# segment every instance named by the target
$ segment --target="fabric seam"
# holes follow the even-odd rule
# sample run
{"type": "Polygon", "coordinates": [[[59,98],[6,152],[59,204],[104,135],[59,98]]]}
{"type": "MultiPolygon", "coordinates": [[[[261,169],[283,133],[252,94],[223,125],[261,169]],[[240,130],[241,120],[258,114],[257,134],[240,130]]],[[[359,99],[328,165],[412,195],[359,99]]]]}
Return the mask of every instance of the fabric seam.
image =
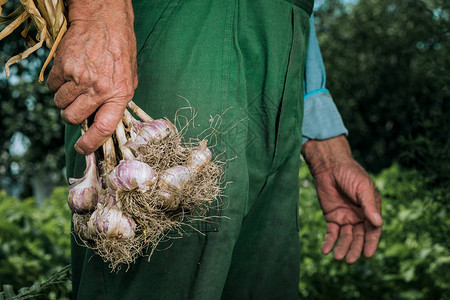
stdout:
{"type": "Polygon", "coordinates": [[[318,89],[310,92],[304,95],[304,99],[305,99],[319,93],[328,93],[328,94],[330,93],[328,89],[324,88],[320,88],[322,89],[318,89]]]}

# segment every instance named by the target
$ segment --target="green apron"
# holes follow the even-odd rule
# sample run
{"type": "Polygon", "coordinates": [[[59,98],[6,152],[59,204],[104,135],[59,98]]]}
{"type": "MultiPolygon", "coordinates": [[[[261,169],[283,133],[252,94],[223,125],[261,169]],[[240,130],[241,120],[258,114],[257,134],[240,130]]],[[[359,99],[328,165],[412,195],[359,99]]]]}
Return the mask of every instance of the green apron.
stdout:
{"type": "MultiPolygon", "coordinates": [[[[189,100],[191,106],[198,110],[194,128],[187,133],[191,136],[195,136],[210,125],[210,118],[225,111],[220,129],[228,132],[217,135],[216,154],[225,150],[225,159],[229,159],[226,170],[227,186],[223,204],[211,214],[225,216],[196,226],[203,234],[187,228],[183,238],[171,240],[160,245],[149,262],[144,258],[139,260],[125,272],[126,267],[117,273],[111,273],[107,265],[91,251],[72,242],[73,299],[297,299],[298,291],[300,250],[298,232],[298,178],[303,110],[303,76],[309,29],[309,16],[314,1],[248,0],[134,0],[135,30],[137,39],[139,84],[133,100],[154,118],[167,117],[171,120],[178,109],[187,105],[179,95],[189,100]]],[[[73,146],[79,136],[79,126],[67,126],[66,135],[67,177],[81,177],[85,166],[83,157],[75,153],[73,146]]]]}

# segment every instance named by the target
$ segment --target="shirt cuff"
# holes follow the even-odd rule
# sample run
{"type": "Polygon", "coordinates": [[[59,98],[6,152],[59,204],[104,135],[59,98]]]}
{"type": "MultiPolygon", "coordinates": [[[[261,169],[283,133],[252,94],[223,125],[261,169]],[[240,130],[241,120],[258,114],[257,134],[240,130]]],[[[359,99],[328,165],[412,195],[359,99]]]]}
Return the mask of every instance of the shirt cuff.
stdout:
{"type": "Polygon", "coordinates": [[[304,108],[304,116],[302,129],[303,135],[302,144],[306,142],[309,139],[315,139],[322,140],[338,136],[343,134],[348,135],[348,131],[344,125],[343,121],[331,96],[326,89],[321,89],[312,92],[305,95],[304,108]]]}

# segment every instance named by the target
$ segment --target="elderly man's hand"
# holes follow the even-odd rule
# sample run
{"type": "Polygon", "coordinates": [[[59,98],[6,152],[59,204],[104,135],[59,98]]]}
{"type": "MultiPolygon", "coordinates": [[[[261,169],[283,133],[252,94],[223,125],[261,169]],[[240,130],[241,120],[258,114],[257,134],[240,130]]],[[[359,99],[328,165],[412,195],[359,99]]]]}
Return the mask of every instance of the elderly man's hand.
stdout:
{"type": "Polygon", "coordinates": [[[322,252],[327,255],[333,248],[337,241],[337,245],[333,255],[336,260],[341,260],[345,257],[348,264],[356,262],[360,257],[363,250],[366,257],[371,257],[376,251],[381,234],[382,219],[381,214],[381,199],[375,188],[374,183],[364,170],[351,156],[350,148],[344,135],[323,141],[311,140],[305,143],[302,148],[302,152],[314,178],[318,196],[327,224],[327,230],[322,247],[322,252]]]}
{"type": "Polygon", "coordinates": [[[62,109],[62,119],[71,124],[79,124],[95,112],[94,122],[84,136],[79,139],[75,146],[76,151],[82,154],[88,154],[94,151],[112,134],[121,118],[128,102],[132,99],[137,83],[136,60],[136,44],[133,26],[134,18],[130,0],[77,0],[67,1],[69,28],[58,48],[52,69],[48,79],[48,86],[55,94],[55,105],[62,109]]]}

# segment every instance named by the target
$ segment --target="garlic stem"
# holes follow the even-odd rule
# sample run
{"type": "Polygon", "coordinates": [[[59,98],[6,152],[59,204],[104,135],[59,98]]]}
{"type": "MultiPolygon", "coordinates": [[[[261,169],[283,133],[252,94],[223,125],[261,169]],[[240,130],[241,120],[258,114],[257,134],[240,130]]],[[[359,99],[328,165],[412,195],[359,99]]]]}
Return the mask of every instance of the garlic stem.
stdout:
{"type": "Polygon", "coordinates": [[[134,123],[137,121],[127,109],[125,109],[124,114],[122,118],[122,120],[124,123],[128,128],[132,128],[134,123]]]}
{"type": "Polygon", "coordinates": [[[132,101],[131,100],[128,104],[128,106],[132,111],[134,113],[141,119],[143,120],[141,121],[148,122],[153,121],[153,118],[152,118],[144,111],[137,105],[132,101]]]}
{"type": "Polygon", "coordinates": [[[103,151],[104,155],[105,167],[106,174],[109,174],[114,168],[116,164],[116,156],[114,147],[114,143],[112,137],[109,137],[103,145],[103,151]]]}
{"type": "Polygon", "coordinates": [[[127,142],[124,125],[122,121],[120,121],[116,129],[116,135],[119,145],[119,147],[122,153],[122,156],[124,160],[135,159],[134,155],[133,154],[130,149],[126,146],[125,145],[127,142]]]}
{"type": "Polygon", "coordinates": [[[130,134],[132,140],[136,138],[137,133],[136,129],[134,125],[138,123],[140,123],[140,121],[136,120],[130,112],[126,109],[125,108],[124,114],[122,118],[122,120],[127,127],[128,130],[130,134]]]}
{"type": "Polygon", "coordinates": [[[82,135],[83,135],[87,132],[88,128],[88,123],[87,119],[85,120],[80,124],[81,128],[82,135]]]}
{"type": "Polygon", "coordinates": [[[43,82],[44,78],[44,72],[51,60],[54,56],[63,36],[67,30],[67,20],[64,18],[62,27],[59,32],[57,36],[55,41],[52,46],[49,54],[41,69],[39,77],[39,82],[43,82]]]}
{"type": "MultiPolygon", "coordinates": [[[[13,21],[0,32],[0,40],[7,36],[11,33],[24,22],[30,17],[30,14],[27,12],[25,11],[22,13],[13,21]]],[[[0,11],[1,13],[1,9],[0,11]]]]}

